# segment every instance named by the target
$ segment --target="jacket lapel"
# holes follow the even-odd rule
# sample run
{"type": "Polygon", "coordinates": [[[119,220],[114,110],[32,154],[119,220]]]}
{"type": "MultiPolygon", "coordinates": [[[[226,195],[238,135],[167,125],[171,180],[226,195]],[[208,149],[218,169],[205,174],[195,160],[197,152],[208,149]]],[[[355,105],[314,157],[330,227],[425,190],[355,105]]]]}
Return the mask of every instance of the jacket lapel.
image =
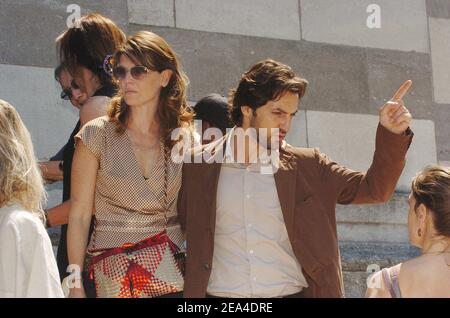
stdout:
{"type": "Polygon", "coordinates": [[[283,149],[280,149],[280,158],[278,171],[274,175],[278,195],[284,219],[289,238],[292,243],[294,240],[294,222],[295,200],[297,176],[297,163],[294,155],[287,152],[283,149]]]}
{"type": "MultiPolygon", "coordinates": [[[[290,241],[293,242],[294,238],[294,222],[295,200],[297,177],[297,163],[294,155],[280,148],[280,158],[278,171],[274,175],[278,195],[283,215],[290,241]]],[[[220,176],[221,164],[225,151],[226,141],[227,135],[217,141],[206,146],[203,151],[208,153],[210,159],[206,162],[202,163],[202,179],[206,181],[202,189],[209,189],[204,192],[205,206],[209,211],[207,215],[213,235],[215,231],[216,215],[216,208],[218,181],[220,176]],[[223,152],[217,151],[222,148],[223,152]]]]}
{"type": "Polygon", "coordinates": [[[205,223],[209,225],[213,236],[215,232],[216,218],[216,210],[218,182],[219,181],[220,173],[225,151],[227,134],[224,137],[205,146],[202,155],[206,160],[202,164],[202,178],[205,182],[202,187],[205,191],[203,197],[205,201],[205,207],[208,211],[207,215],[205,215],[209,220],[205,223]]]}

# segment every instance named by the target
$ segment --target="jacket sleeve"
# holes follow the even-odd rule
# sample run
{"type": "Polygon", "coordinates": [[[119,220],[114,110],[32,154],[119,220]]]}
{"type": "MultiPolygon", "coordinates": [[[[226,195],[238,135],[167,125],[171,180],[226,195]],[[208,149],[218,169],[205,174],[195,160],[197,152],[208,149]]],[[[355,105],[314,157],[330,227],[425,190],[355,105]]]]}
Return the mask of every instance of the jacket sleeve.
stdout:
{"type": "Polygon", "coordinates": [[[365,172],[358,172],[339,165],[323,154],[316,149],[314,154],[319,161],[320,173],[324,181],[334,190],[337,195],[337,203],[342,204],[350,204],[382,203],[388,201],[394,191],[405,164],[405,156],[413,137],[413,132],[409,129],[402,135],[392,133],[379,124],[377,129],[376,136],[375,151],[372,163],[369,169],[365,172]]]}
{"type": "Polygon", "coordinates": [[[186,182],[185,183],[186,173],[186,163],[183,164],[182,173],[182,179],[180,191],[179,190],[177,201],[177,208],[178,220],[180,224],[182,231],[185,232],[186,228],[186,219],[187,213],[186,208],[186,198],[187,198],[185,186],[186,182]]]}

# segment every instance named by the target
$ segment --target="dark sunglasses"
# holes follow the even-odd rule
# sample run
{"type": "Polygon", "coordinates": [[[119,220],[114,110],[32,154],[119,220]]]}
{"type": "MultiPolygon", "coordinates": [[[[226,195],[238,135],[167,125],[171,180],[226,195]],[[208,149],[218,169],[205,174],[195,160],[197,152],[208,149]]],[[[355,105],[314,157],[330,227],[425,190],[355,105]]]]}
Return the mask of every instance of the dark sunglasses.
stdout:
{"type": "Polygon", "coordinates": [[[79,87],[74,80],[72,80],[70,85],[72,86],[69,88],[63,89],[60,95],[61,99],[68,100],[69,100],[72,98],[73,94],[72,90],[75,89],[79,89],[79,87]]]}
{"type": "Polygon", "coordinates": [[[130,72],[131,76],[135,79],[138,80],[140,79],[150,71],[147,67],[143,66],[135,66],[129,69],[129,70],[122,66],[118,66],[113,69],[113,75],[116,80],[121,80],[125,79],[128,72],[130,72]]]}

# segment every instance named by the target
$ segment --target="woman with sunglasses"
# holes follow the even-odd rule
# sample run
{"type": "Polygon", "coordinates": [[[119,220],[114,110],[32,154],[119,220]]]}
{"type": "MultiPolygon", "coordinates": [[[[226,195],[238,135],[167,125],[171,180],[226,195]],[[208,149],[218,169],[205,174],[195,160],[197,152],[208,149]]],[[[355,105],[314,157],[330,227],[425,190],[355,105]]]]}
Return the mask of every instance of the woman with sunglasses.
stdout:
{"type": "MultiPolygon", "coordinates": [[[[62,64],[56,67],[54,72],[55,80],[58,81],[62,89],[60,96],[62,100],[70,100],[71,104],[78,109],[85,103],[88,97],[85,93],[81,91],[66,68],[62,64]]],[[[63,181],[63,158],[64,146],[48,161],[42,161],[38,163],[43,177],[47,184],[58,181],[63,181]]],[[[58,213],[54,208],[47,211],[50,216],[51,220],[47,219],[48,223],[50,223],[54,226],[62,224],[67,224],[68,215],[62,213],[58,213]],[[63,219],[54,219],[57,217],[61,217],[63,219]]]]}
{"type": "MultiPolygon", "coordinates": [[[[68,234],[69,261],[83,269],[86,247],[93,257],[89,270],[94,280],[98,297],[181,297],[184,283],[183,274],[184,259],[183,236],[177,217],[177,198],[181,183],[182,164],[173,162],[170,157],[171,150],[175,143],[170,136],[175,129],[185,127],[192,129],[193,114],[189,112],[185,93],[188,80],[176,55],[166,41],[154,33],[142,31],[129,38],[114,56],[114,75],[120,87],[118,96],[114,98],[109,108],[107,117],[98,118],[86,124],[76,136],[77,140],[73,166],[72,187],[72,198],[68,234]],[[95,228],[90,242],[86,239],[94,206],[95,210],[95,228]]],[[[85,297],[85,292],[82,286],[70,289],[70,297],[85,297]]]]}
{"type": "Polygon", "coordinates": [[[422,252],[420,256],[390,268],[386,268],[376,273],[371,277],[369,287],[366,293],[366,297],[379,298],[450,298],[450,167],[438,166],[428,166],[413,179],[408,201],[409,205],[408,224],[409,236],[411,244],[420,248],[422,252]]]}
{"type": "Polygon", "coordinates": [[[47,212],[48,227],[62,224],[60,240],[58,247],[57,260],[60,273],[62,279],[68,275],[67,236],[67,226],[70,204],[71,169],[74,152],[74,137],[82,126],[91,120],[106,114],[106,110],[112,96],[116,95],[117,87],[113,81],[109,61],[111,55],[124,43],[126,39],[124,34],[113,21],[99,14],[89,14],[76,21],[75,26],[67,30],[57,38],[56,42],[59,50],[60,61],[71,77],[70,82],[64,84],[63,98],[69,98],[74,104],[80,108],[79,119],[64,148],[62,169],[63,173],[63,203],[47,212]]]}
{"type": "Polygon", "coordinates": [[[61,99],[65,100],[69,100],[71,104],[75,107],[80,110],[89,98],[86,92],[82,91],[75,81],[71,74],[63,64],[60,64],[55,70],[55,79],[60,83],[62,90],[60,95],[61,99]]]}

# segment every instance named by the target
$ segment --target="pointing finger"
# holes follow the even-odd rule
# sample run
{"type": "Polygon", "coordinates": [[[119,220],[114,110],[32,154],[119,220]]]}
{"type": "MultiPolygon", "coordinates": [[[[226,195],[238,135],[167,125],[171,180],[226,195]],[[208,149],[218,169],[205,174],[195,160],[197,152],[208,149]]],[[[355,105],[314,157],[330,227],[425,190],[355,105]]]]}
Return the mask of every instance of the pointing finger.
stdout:
{"type": "Polygon", "coordinates": [[[408,80],[404,82],[397,91],[392,98],[394,101],[402,99],[403,97],[407,92],[412,85],[412,81],[410,80],[408,80]]]}

